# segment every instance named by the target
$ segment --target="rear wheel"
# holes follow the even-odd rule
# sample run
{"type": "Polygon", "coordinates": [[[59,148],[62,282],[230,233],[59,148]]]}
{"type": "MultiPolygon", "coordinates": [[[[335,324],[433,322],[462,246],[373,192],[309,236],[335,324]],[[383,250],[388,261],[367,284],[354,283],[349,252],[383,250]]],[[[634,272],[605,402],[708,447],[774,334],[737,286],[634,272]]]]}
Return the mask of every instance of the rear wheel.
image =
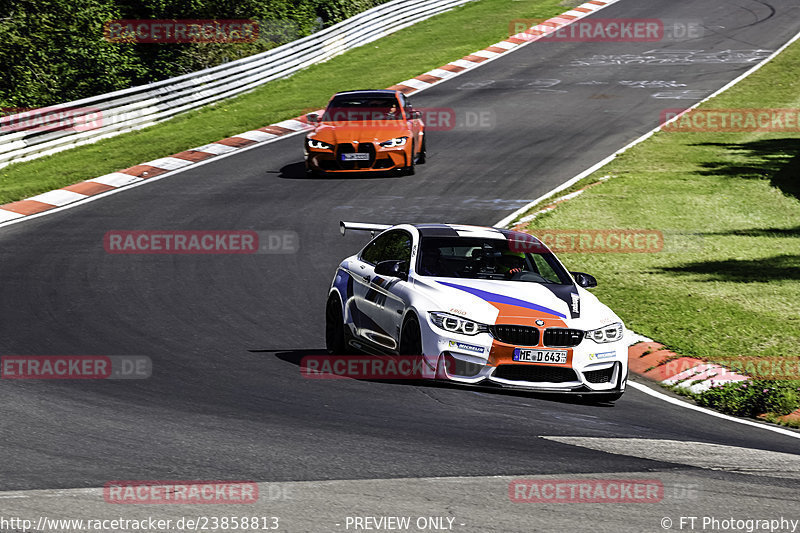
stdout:
{"type": "Polygon", "coordinates": [[[326,347],[329,353],[339,355],[346,354],[348,349],[342,311],[342,305],[339,297],[335,295],[331,295],[328,300],[326,307],[325,329],[326,347]]]}

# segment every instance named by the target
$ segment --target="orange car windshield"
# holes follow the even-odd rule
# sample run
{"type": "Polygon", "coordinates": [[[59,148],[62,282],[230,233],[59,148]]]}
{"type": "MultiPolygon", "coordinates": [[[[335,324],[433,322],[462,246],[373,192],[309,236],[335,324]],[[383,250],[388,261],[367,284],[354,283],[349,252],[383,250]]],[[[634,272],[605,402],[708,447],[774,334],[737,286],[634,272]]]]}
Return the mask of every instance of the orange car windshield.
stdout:
{"type": "Polygon", "coordinates": [[[368,99],[335,99],[327,108],[322,118],[323,122],[370,122],[397,121],[403,118],[397,100],[393,98],[387,98],[379,99],[372,98],[368,99]]]}

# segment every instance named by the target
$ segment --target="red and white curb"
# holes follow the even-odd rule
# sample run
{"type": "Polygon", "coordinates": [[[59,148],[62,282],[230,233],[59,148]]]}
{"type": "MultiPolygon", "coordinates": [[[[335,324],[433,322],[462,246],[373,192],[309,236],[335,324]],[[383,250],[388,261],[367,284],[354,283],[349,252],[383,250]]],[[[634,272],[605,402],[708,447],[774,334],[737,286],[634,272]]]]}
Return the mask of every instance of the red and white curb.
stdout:
{"type": "Polygon", "coordinates": [[[648,340],[638,342],[629,348],[629,367],[631,371],[639,375],[663,384],[683,388],[693,393],[700,393],[712,387],[733,382],[750,381],[749,377],[731,371],[722,366],[694,358],[679,356],[662,345],[648,340]]]}
{"type": "MultiPolygon", "coordinates": [[[[667,349],[662,345],[632,332],[628,331],[628,339],[631,345],[629,349],[629,370],[638,375],[665,385],[681,388],[696,394],[701,393],[713,387],[736,382],[749,382],[751,377],[735,373],[720,365],[694,358],[681,356],[667,349]]],[[[800,408],[792,413],[779,417],[782,422],[800,421],[800,408]]]]}
{"type": "MultiPolygon", "coordinates": [[[[266,144],[280,138],[306,131],[310,127],[305,116],[300,116],[171,155],[25,199],[0,206],[0,226],[15,223],[24,219],[85,201],[94,196],[101,195],[159,176],[182,171],[209,159],[261,144],[266,144]]],[[[592,0],[504,40],[408,80],[389,87],[407,94],[419,92],[460,74],[478,67],[562,28],[619,0],[592,0]]]]}

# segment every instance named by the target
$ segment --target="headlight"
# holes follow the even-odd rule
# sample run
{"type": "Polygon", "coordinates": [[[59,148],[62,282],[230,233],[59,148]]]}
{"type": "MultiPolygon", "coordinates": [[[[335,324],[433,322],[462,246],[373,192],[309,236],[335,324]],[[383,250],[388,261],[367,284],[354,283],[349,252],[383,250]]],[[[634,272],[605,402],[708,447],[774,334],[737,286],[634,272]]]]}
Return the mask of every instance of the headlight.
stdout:
{"type": "Polygon", "coordinates": [[[316,149],[326,149],[331,150],[335,147],[328,143],[318,140],[311,138],[307,138],[306,141],[309,148],[316,149]]]}
{"type": "Polygon", "coordinates": [[[393,147],[397,147],[405,145],[406,141],[407,141],[408,137],[400,137],[379,143],[380,146],[389,148],[393,147]]]}
{"type": "Polygon", "coordinates": [[[593,330],[585,331],[585,338],[589,339],[597,343],[607,343],[617,341],[623,338],[623,327],[622,323],[619,322],[600,328],[593,330]]]}
{"type": "Polygon", "coordinates": [[[448,332],[457,333],[468,335],[475,335],[479,333],[484,333],[489,331],[488,326],[447,313],[437,312],[430,312],[431,320],[436,326],[448,332]]]}

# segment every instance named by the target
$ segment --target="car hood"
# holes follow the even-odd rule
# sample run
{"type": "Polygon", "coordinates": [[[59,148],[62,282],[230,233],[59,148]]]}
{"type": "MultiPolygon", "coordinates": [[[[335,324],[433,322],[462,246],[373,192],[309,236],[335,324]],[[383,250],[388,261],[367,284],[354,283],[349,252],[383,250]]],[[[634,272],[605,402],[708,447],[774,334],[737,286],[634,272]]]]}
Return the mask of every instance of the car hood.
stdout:
{"type": "Polygon", "coordinates": [[[430,310],[439,310],[489,325],[501,323],[534,325],[537,320],[542,320],[547,327],[571,327],[581,329],[590,329],[618,321],[618,317],[592,294],[576,285],[563,285],[497,280],[469,279],[421,276],[415,279],[416,285],[429,301],[430,310]]]}
{"type": "Polygon", "coordinates": [[[404,122],[377,125],[363,122],[342,122],[324,123],[318,126],[311,136],[316,139],[328,143],[351,142],[383,142],[397,137],[410,136],[409,131],[404,122]]]}

